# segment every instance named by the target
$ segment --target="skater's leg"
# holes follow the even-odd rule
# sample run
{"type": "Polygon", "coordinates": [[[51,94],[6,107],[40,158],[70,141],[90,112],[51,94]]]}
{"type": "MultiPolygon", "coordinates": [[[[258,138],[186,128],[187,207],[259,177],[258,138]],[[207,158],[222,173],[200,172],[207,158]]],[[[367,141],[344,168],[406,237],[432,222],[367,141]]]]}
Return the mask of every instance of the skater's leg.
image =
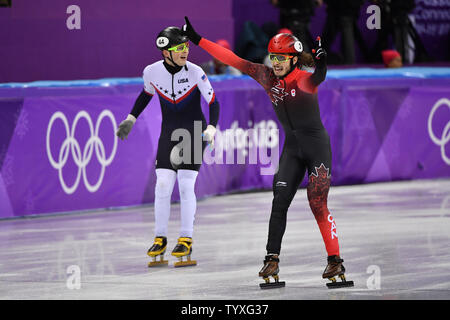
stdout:
{"type": "Polygon", "coordinates": [[[179,258],[179,262],[174,264],[175,267],[190,266],[196,265],[196,261],[190,258],[192,251],[192,242],[193,227],[196,210],[196,198],[194,190],[196,178],[197,178],[198,172],[194,170],[179,169],[177,173],[180,196],[181,225],[180,232],[180,236],[176,245],[171,254],[179,258]],[[187,261],[183,261],[183,257],[187,257],[187,261]]]}
{"type": "Polygon", "coordinates": [[[180,233],[180,237],[185,237],[192,238],[194,221],[195,220],[196,206],[195,184],[198,172],[194,170],[178,170],[177,174],[180,196],[181,223],[180,233]]]}
{"type": "Polygon", "coordinates": [[[327,201],[330,185],[332,156],[329,136],[325,130],[320,134],[318,134],[316,138],[312,139],[303,145],[304,158],[308,168],[308,177],[307,195],[310,207],[320,230],[328,256],[339,255],[339,246],[336,228],[336,224],[333,217],[328,209],[327,201]]]}
{"type": "Polygon", "coordinates": [[[285,148],[282,153],[280,160],[278,172],[275,174],[273,182],[273,198],[271,215],[269,225],[269,229],[268,240],[266,248],[268,254],[279,254],[281,249],[281,242],[286,228],[287,212],[292,200],[296,193],[298,187],[303,178],[306,171],[306,167],[294,153],[285,148]]]}
{"type": "Polygon", "coordinates": [[[329,211],[327,205],[327,199],[330,186],[330,167],[322,163],[318,164],[316,163],[313,170],[311,167],[307,189],[307,193],[309,204],[320,230],[328,256],[332,256],[334,255],[339,256],[339,246],[335,220],[329,211]]]}
{"type": "Polygon", "coordinates": [[[155,202],[154,206],[155,214],[155,236],[167,236],[167,231],[168,223],[170,215],[171,197],[173,189],[176,179],[176,172],[170,169],[158,168],[156,172],[157,179],[155,189],[155,202]]]}
{"type": "Polygon", "coordinates": [[[305,160],[307,164],[309,177],[308,181],[307,192],[308,201],[317,223],[323,239],[328,256],[327,259],[327,266],[322,276],[324,278],[329,278],[333,284],[327,284],[328,287],[332,288],[353,286],[353,281],[345,281],[345,269],[342,264],[343,260],[339,255],[339,245],[335,220],[328,209],[327,202],[330,187],[331,171],[331,149],[328,134],[323,131],[323,135],[313,142],[305,145],[305,160]],[[334,284],[336,275],[343,281],[338,284],[334,284]]]}

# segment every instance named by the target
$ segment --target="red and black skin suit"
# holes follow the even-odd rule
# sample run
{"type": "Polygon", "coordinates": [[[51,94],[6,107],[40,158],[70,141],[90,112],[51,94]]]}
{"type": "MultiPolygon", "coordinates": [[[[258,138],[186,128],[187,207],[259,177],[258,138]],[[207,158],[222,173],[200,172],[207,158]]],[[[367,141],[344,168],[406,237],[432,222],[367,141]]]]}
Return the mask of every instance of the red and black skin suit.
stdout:
{"type": "MultiPolygon", "coordinates": [[[[277,77],[272,68],[242,59],[229,50],[198,35],[186,18],[187,25],[185,31],[191,41],[205,50],[214,57],[226,64],[234,67],[256,80],[265,90],[272,102],[274,110],[285,132],[285,141],[279,163],[279,167],[273,181],[273,198],[269,229],[268,240],[266,248],[268,255],[279,255],[283,236],[286,228],[287,211],[307,170],[309,178],[307,189],[307,195],[310,207],[318,224],[329,259],[333,257],[339,258],[339,246],[335,222],[327,207],[327,199],[330,186],[331,165],[332,159],[329,136],[321,121],[317,94],[319,84],[325,80],[327,68],[326,63],[326,54],[319,44],[313,52],[316,67],[314,73],[300,70],[298,66],[291,63],[291,71],[283,77],[277,77]]],[[[294,36],[286,34],[278,34],[269,42],[269,53],[298,54],[301,49],[301,44],[294,44],[298,41],[294,36]]]]}

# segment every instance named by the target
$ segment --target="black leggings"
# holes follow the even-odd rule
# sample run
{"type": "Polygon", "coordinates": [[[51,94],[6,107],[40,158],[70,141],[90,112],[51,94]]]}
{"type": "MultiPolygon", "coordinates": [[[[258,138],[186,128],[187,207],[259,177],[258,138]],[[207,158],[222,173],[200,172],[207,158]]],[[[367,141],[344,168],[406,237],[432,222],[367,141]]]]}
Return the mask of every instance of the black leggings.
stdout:
{"type": "Polygon", "coordinates": [[[288,209],[307,170],[308,170],[309,180],[307,190],[309,203],[316,220],[321,219],[328,212],[327,207],[327,197],[330,184],[331,164],[331,149],[328,135],[326,134],[321,138],[303,138],[301,143],[297,143],[295,147],[285,144],[280,159],[278,171],[274,176],[273,185],[273,198],[271,215],[269,225],[268,243],[266,247],[267,253],[280,254],[282,238],[285,232],[288,209]]]}
{"type": "MultiPolygon", "coordinates": [[[[171,162],[170,157],[172,150],[180,141],[171,141],[170,135],[166,134],[164,135],[162,134],[159,139],[156,160],[156,168],[162,168],[174,170],[182,169],[187,170],[192,170],[199,171],[202,163],[203,155],[204,150],[207,145],[207,141],[197,141],[197,143],[201,144],[201,149],[195,150],[195,142],[191,139],[191,155],[188,163],[182,163],[178,166],[174,167],[171,162]],[[194,155],[197,150],[197,152],[201,151],[201,154],[194,155]]],[[[193,132],[190,137],[194,137],[193,132]]]]}

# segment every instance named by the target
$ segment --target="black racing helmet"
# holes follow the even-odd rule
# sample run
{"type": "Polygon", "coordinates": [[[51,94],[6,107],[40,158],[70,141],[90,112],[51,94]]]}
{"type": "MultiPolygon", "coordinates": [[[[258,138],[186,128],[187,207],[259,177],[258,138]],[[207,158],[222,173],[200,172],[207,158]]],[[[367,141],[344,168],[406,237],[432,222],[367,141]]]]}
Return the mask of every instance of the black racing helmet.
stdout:
{"type": "Polygon", "coordinates": [[[181,44],[189,41],[189,39],[188,38],[180,28],[172,26],[170,26],[161,31],[158,35],[156,40],[156,44],[158,48],[162,51],[179,44],[181,44]]]}

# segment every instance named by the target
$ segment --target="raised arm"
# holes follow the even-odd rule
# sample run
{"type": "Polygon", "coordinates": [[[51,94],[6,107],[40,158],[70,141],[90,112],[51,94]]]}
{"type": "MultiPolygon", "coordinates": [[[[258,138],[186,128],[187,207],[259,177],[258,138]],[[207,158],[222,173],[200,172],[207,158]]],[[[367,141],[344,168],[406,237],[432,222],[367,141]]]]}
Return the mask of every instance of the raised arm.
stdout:
{"type": "Polygon", "coordinates": [[[193,28],[187,17],[185,17],[186,24],[183,28],[183,30],[188,37],[194,44],[198,45],[214,57],[225,64],[229,65],[252,77],[264,87],[268,86],[270,83],[269,79],[270,77],[271,69],[262,64],[254,63],[241,58],[229,50],[207,39],[200,36],[193,28]]]}
{"type": "Polygon", "coordinates": [[[317,87],[317,86],[325,80],[327,71],[327,66],[326,61],[327,55],[326,51],[322,48],[321,42],[321,38],[319,37],[318,36],[316,40],[317,42],[316,48],[312,50],[316,67],[314,72],[311,76],[310,78],[312,82],[313,85],[317,87]]]}
{"type": "Polygon", "coordinates": [[[250,70],[252,62],[246,60],[241,58],[235,54],[231,51],[205,38],[201,38],[200,43],[199,41],[199,46],[210,54],[215,58],[220,61],[237,69],[244,73],[248,74],[250,70]]]}

